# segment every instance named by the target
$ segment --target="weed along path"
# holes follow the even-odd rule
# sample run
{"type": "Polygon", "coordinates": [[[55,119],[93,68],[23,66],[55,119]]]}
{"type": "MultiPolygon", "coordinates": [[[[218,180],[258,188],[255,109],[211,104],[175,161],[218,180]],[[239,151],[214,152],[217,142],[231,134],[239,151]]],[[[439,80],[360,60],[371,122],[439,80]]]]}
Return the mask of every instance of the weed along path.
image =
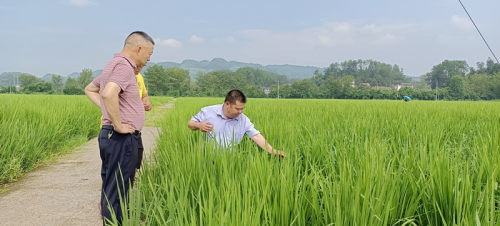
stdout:
{"type": "MultiPolygon", "coordinates": [[[[56,162],[42,166],[22,177],[19,181],[9,184],[5,192],[0,193],[0,225],[92,225],[102,225],[98,205],[100,200],[101,180],[100,175],[101,161],[96,137],[74,151],[59,158],[56,162]]],[[[155,127],[144,127],[142,131],[142,137],[145,150],[143,162],[149,160],[150,152],[155,148],[155,141],[159,134],[159,129],[155,127]]],[[[170,103],[161,107],[172,108],[174,104],[170,103]]]]}
{"type": "MultiPolygon", "coordinates": [[[[17,182],[9,185],[8,191],[0,195],[0,225],[102,225],[100,218],[98,205],[100,198],[101,181],[100,174],[101,161],[96,137],[70,154],[64,156],[54,164],[43,166],[34,171],[29,173],[17,182]]],[[[158,130],[154,127],[144,127],[142,136],[145,152],[151,151],[155,144],[155,140],[158,136],[158,130]]]]}

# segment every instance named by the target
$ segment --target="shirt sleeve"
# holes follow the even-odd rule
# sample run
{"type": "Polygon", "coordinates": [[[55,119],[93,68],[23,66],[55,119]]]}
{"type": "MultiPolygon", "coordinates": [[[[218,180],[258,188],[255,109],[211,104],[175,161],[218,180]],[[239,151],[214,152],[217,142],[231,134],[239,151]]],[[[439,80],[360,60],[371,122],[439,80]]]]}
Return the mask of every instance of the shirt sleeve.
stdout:
{"type": "Polygon", "coordinates": [[[133,72],[133,68],[123,63],[120,63],[116,65],[108,79],[108,82],[113,82],[117,84],[120,88],[122,91],[127,89],[128,86],[133,82],[135,83],[136,81],[130,78],[132,77],[129,76],[133,75],[135,76],[133,72]]]}
{"type": "Polygon", "coordinates": [[[206,114],[204,110],[205,109],[201,109],[201,110],[198,114],[194,115],[191,119],[193,121],[199,122],[207,120],[206,119],[206,114]]]}
{"type": "Polygon", "coordinates": [[[95,78],[92,82],[92,84],[96,86],[98,88],[100,88],[100,84],[102,79],[102,76],[99,76],[95,78]]]}
{"type": "Polygon", "coordinates": [[[246,122],[245,123],[246,127],[246,131],[245,133],[249,136],[247,137],[251,138],[256,135],[261,133],[259,132],[261,131],[259,131],[254,128],[254,124],[251,122],[249,118],[245,118],[246,122]]]}

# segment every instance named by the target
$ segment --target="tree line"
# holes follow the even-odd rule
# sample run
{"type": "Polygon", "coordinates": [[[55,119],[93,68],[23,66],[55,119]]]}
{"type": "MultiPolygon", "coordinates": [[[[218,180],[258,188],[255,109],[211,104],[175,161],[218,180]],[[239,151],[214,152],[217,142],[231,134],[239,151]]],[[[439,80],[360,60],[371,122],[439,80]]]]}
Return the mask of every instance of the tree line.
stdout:
{"type": "MultiPolygon", "coordinates": [[[[191,79],[189,71],[181,68],[164,68],[158,65],[149,66],[143,73],[149,94],[153,96],[214,96],[223,97],[230,89],[241,89],[248,97],[289,98],[369,99],[400,99],[405,95],[421,100],[485,100],[500,99],[500,65],[489,58],[486,62],[478,62],[475,67],[469,66],[465,61],[451,60],[445,60],[439,64],[432,67],[431,71],[423,75],[417,81],[406,76],[398,65],[392,65],[372,60],[350,60],[338,63],[333,63],[323,71],[316,71],[313,77],[300,80],[290,80],[285,76],[254,68],[241,68],[235,71],[222,70],[205,73],[198,73],[195,79],[191,79]]],[[[32,75],[22,73],[19,77],[21,89],[17,90],[12,87],[3,87],[0,92],[11,92],[15,90],[20,93],[78,94],[84,94],[83,88],[92,81],[92,71],[88,69],[83,69],[78,78],[68,78],[64,84],[62,77],[54,74],[50,82],[46,82],[32,75]]]]}
{"type": "Polygon", "coordinates": [[[19,77],[20,89],[14,86],[7,86],[0,89],[0,93],[12,93],[35,94],[39,93],[48,94],[55,94],[78,95],[84,95],[84,89],[88,83],[90,83],[93,79],[92,74],[92,70],[87,68],[82,70],[82,71],[77,78],[68,77],[64,83],[62,75],[52,75],[50,82],[47,82],[33,75],[25,73],[20,74],[19,77]]]}

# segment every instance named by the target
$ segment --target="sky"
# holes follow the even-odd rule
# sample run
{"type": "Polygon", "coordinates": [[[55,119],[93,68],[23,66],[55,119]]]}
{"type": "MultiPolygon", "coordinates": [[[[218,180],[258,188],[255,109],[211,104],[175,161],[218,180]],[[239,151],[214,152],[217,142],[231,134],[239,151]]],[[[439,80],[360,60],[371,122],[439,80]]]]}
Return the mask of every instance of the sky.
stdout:
{"type": "MultiPolygon", "coordinates": [[[[139,30],[144,31],[154,38],[156,45],[150,62],[174,61],[179,63],[186,59],[209,60],[216,58],[266,65],[281,64],[327,67],[332,63],[355,59],[370,59],[400,66],[406,75],[416,77],[431,71],[432,67],[446,60],[465,60],[471,66],[492,56],[457,0],[370,0],[253,0],[249,1],[229,0],[135,1],[119,0],[0,0],[0,72],[25,72],[40,76],[50,73],[65,75],[87,68],[95,70],[102,69],[114,54],[121,51],[126,36],[133,31],[139,30]]],[[[461,0],[496,54],[500,56],[500,32],[498,28],[500,0],[461,0]]]]}

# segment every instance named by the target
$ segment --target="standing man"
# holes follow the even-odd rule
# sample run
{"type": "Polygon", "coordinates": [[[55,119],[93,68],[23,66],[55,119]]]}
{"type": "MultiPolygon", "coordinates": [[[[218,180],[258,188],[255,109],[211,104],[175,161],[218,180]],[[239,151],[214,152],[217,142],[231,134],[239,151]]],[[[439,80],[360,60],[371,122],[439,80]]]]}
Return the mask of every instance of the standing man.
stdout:
{"type": "Polygon", "coordinates": [[[139,95],[139,89],[134,71],[137,66],[144,66],[149,61],[154,49],[154,42],[150,36],[143,32],[137,31],[132,33],[126,38],[124,47],[121,53],[115,54],[113,59],[107,63],[101,75],[94,79],[85,89],[85,93],[92,102],[101,108],[103,119],[103,125],[98,140],[102,163],[101,174],[102,179],[101,204],[104,223],[112,218],[111,209],[120,223],[123,219],[120,203],[120,195],[126,202],[129,186],[132,186],[138,159],[138,143],[137,138],[144,124],[145,118],[145,108],[139,95]]]}
{"type": "MultiPolygon", "coordinates": [[[[136,76],[136,78],[139,90],[139,95],[144,106],[145,111],[150,111],[152,108],[152,106],[148,96],[143,76],[140,72],[142,70],[143,66],[138,66],[134,69],[134,73],[136,76]]],[[[142,162],[144,150],[142,139],[142,134],[138,134],[138,156],[137,169],[141,169],[140,168],[142,162]]],[[[101,115],[101,128],[103,124],[103,118],[101,115]]],[[[99,102],[98,107],[100,107],[100,103],[99,102]]]]}
{"type": "Polygon", "coordinates": [[[246,96],[239,90],[231,90],[226,96],[224,104],[214,105],[202,108],[200,112],[191,118],[187,126],[192,130],[199,130],[208,133],[208,139],[214,139],[219,146],[224,147],[230,147],[233,143],[236,144],[240,143],[246,133],[259,147],[265,150],[270,154],[277,156],[283,157],[287,156],[284,152],[273,148],[259,131],[255,129],[248,117],[242,113],[246,103],[246,96]]]}

